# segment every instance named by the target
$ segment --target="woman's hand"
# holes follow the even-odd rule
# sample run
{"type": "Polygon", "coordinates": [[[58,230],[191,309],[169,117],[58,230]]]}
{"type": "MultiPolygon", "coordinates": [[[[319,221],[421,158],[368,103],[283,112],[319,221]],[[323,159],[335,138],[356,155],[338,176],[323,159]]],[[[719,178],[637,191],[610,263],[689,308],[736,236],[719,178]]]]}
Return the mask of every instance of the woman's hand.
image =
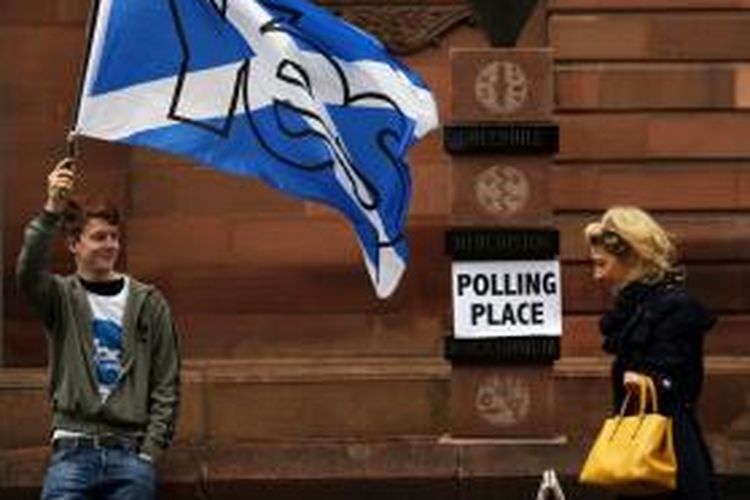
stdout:
{"type": "Polygon", "coordinates": [[[638,392],[642,382],[648,377],[643,374],[637,372],[631,371],[625,371],[623,378],[623,384],[627,391],[632,392],[638,392]]]}

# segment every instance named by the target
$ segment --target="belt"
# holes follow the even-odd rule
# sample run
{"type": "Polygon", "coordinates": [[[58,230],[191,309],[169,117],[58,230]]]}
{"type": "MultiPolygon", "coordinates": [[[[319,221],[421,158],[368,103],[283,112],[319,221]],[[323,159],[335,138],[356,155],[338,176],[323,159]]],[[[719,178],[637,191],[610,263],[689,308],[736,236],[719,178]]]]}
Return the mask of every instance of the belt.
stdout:
{"type": "Polygon", "coordinates": [[[95,449],[99,448],[122,449],[132,451],[138,451],[140,444],[140,440],[133,437],[108,434],[107,435],[91,436],[59,437],[53,441],[53,449],[93,448],[95,449]]]}

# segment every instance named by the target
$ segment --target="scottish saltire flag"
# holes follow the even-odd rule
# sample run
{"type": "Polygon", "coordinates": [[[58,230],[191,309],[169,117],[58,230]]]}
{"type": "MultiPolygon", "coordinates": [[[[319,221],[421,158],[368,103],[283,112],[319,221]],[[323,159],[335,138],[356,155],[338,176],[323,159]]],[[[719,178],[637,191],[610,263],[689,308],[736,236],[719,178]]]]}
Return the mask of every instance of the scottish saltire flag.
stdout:
{"type": "Polygon", "coordinates": [[[316,200],[339,209],[354,225],[377,296],[386,298],[394,291],[405,268],[407,253],[404,231],[410,196],[410,176],[404,157],[408,147],[438,124],[434,98],[418,76],[389,56],[378,40],[305,0],[97,0],[74,134],[150,147],[182,155],[226,172],[257,177],[277,188],[306,199],[316,200]]]}

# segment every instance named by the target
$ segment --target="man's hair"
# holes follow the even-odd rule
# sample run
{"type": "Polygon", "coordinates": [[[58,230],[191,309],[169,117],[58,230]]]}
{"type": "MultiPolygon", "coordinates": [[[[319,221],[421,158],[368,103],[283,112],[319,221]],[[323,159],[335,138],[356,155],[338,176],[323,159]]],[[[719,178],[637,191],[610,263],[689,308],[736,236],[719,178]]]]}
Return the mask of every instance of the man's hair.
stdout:
{"type": "Polygon", "coordinates": [[[120,215],[118,209],[110,203],[103,201],[87,201],[83,202],[73,199],[69,199],[66,204],[63,214],[63,224],[62,228],[65,235],[70,238],[78,239],[86,225],[92,219],[101,219],[114,226],[119,226],[120,222],[120,215]]]}

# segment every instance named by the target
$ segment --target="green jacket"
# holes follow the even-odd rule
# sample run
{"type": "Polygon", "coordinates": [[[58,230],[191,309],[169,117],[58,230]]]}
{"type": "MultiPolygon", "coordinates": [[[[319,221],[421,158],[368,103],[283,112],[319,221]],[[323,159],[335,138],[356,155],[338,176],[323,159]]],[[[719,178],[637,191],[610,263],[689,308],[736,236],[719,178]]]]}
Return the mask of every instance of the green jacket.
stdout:
{"type": "Polygon", "coordinates": [[[29,223],[26,229],[24,244],[18,259],[17,274],[19,285],[37,315],[42,319],[49,344],[49,395],[53,410],[52,427],[98,435],[111,433],[132,435],[142,439],[140,450],[156,458],[170,443],[174,434],[179,404],[179,383],[180,365],[178,336],[166,300],[156,288],[131,278],[123,320],[123,351],[122,374],[118,385],[104,404],[100,399],[93,357],[92,315],[85,290],[75,275],[61,276],[50,273],[50,244],[60,223],[60,215],[44,212],[29,223]]]}

